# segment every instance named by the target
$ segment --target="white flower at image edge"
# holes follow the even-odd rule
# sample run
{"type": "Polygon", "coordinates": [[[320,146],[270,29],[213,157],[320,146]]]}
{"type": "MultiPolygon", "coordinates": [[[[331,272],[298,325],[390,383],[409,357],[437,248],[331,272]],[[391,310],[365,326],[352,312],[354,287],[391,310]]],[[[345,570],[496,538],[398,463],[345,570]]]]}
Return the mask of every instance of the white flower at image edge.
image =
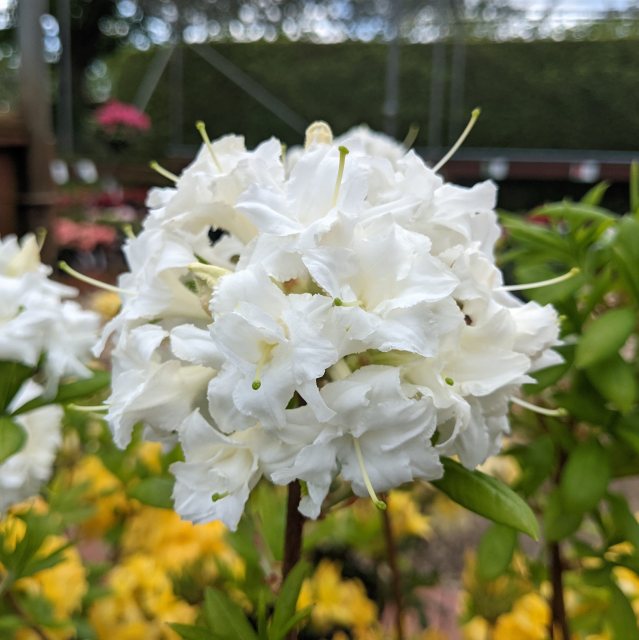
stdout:
{"type": "MultiPolygon", "coordinates": [[[[96,313],[82,309],[78,303],[68,299],[78,295],[78,290],[50,280],[51,268],[40,263],[40,250],[36,236],[27,233],[21,240],[12,235],[0,239],[0,364],[17,362],[37,371],[38,385],[32,380],[26,381],[10,401],[6,410],[10,413],[37,396],[53,398],[61,380],[66,377],[83,378],[92,375],[86,364],[91,358],[91,347],[95,342],[99,325],[99,317],[96,313]]],[[[26,437],[23,447],[0,464],[0,513],[13,504],[38,493],[41,485],[49,479],[61,438],[62,407],[51,405],[10,418],[23,427],[26,437]]]]}
{"type": "Polygon", "coordinates": [[[181,444],[185,461],[173,464],[175,508],[182,516],[196,522],[219,519],[235,529],[251,490],[261,478],[281,486],[299,479],[303,488],[300,511],[311,518],[321,514],[322,503],[336,482],[348,483],[356,495],[368,495],[381,507],[377,494],[416,479],[432,480],[442,476],[441,456],[457,455],[470,469],[498,451],[508,427],[508,407],[531,372],[557,362],[558,324],[554,308],[518,300],[504,284],[492,252],[501,232],[494,212],[496,189],[489,181],[469,189],[445,183],[418,155],[385,137],[362,130],[343,135],[337,144],[325,123],[310,126],[305,147],[282,159],[280,142],[270,139],[251,152],[237,135],[211,142],[203,132],[204,143],[194,163],[176,178],[174,187],[150,192],[150,210],[141,232],[124,246],[131,271],[119,277],[123,305],[96,350],[113,335],[113,393],[107,401],[109,422],[118,446],[127,446],[135,423],[142,422],[146,439],[181,444]]]}
{"type": "MultiPolygon", "coordinates": [[[[0,514],[12,505],[37,494],[42,484],[48,480],[51,474],[57,451],[61,443],[61,425],[63,414],[62,406],[50,405],[17,416],[13,418],[26,432],[26,441],[22,449],[0,464],[0,514]]],[[[9,409],[13,411],[42,393],[43,389],[34,383],[28,381],[14,399],[9,409]]]]}

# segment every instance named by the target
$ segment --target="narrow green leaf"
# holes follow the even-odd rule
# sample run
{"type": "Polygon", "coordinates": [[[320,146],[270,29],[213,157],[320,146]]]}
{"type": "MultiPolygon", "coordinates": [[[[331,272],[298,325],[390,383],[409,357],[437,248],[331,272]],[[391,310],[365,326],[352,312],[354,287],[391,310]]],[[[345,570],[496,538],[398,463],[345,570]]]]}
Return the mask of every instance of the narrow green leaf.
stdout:
{"type": "Polygon", "coordinates": [[[583,513],[595,508],[606,492],[611,473],[609,460],[605,450],[595,439],[580,444],[571,452],[560,478],[560,494],[562,503],[566,510],[573,513],[583,513]]]}
{"type": "MultiPolygon", "coordinates": [[[[552,203],[540,207],[534,210],[535,215],[547,216],[553,218],[562,218],[574,222],[603,222],[610,223],[614,222],[616,216],[606,209],[598,206],[595,203],[563,201],[564,202],[552,203]]],[[[604,194],[608,185],[602,183],[588,192],[585,197],[595,198],[603,195],[600,188],[605,185],[603,190],[604,194]]]]}
{"type": "Polygon", "coordinates": [[[291,618],[295,615],[298,597],[304,580],[308,574],[310,569],[308,564],[304,562],[298,562],[290,572],[286,578],[278,595],[271,622],[270,634],[269,635],[270,640],[281,640],[286,634],[286,625],[291,618]]]}
{"type": "Polygon", "coordinates": [[[576,349],[575,360],[576,367],[585,368],[613,356],[624,344],[633,331],[637,322],[636,312],[630,309],[614,309],[605,313],[588,325],[585,329],[576,349]]]}
{"type": "Polygon", "coordinates": [[[634,612],[632,605],[626,596],[620,588],[614,584],[610,586],[610,602],[608,611],[606,616],[606,620],[612,632],[612,640],[639,640],[639,629],[637,625],[637,618],[634,612]]]}
{"type": "Polygon", "coordinates": [[[609,182],[604,181],[597,184],[590,189],[580,200],[581,204],[589,205],[595,207],[599,206],[606,192],[610,186],[609,182]]]}
{"type": "Polygon", "coordinates": [[[211,635],[208,630],[200,627],[176,623],[169,623],[169,625],[179,636],[185,640],[211,640],[211,635]]]}
{"type": "Polygon", "coordinates": [[[288,620],[284,627],[284,637],[295,627],[301,622],[310,616],[313,608],[312,606],[308,606],[295,613],[295,615],[288,620]]]}
{"type": "Polygon", "coordinates": [[[128,496],[138,500],[142,503],[150,506],[169,509],[173,508],[172,494],[175,481],[173,477],[149,477],[142,480],[128,489],[128,496]]]}
{"type": "Polygon", "coordinates": [[[204,614],[208,629],[226,640],[259,640],[255,631],[247,619],[242,609],[234,602],[224,594],[214,589],[207,589],[205,595],[204,614]]]}
{"type": "Polygon", "coordinates": [[[601,395],[623,413],[631,411],[635,405],[637,394],[637,383],[633,365],[624,361],[617,353],[616,354],[606,360],[590,367],[586,371],[589,380],[601,395]]]}
{"type": "Polygon", "coordinates": [[[32,400],[19,408],[13,413],[16,415],[44,406],[51,404],[65,404],[82,398],[89,397],[106,388],[110,382],[110,375],[108,372],[98,371],[90,378],[80,380],[60,385],[55,396],[51,398],[46,398],[41,396],[32,400]]]}
{"type": "Polygon", "coordinates": [[[616,233],[612,246],[612,252],[611,257],[616,267],[627,284],[630,291],[634,296],[636,301],[639,302],[639,269],[636,268],[639,263],[639,214],[635,214],[635,217],[625,216],[621,219],[616,229],[616,233]]]}
{"type": "Polygon", "coordinates": [[[445,472],[443,479],[431,482],[437,488],[458,504],[495,522],[509,526],[528,535],[537,541],[539,535],[539,530],[537,521],[532,511],[522,498],[506,485],[494,478],[476,470],[471,471],[449,458],[442,458],[445,472]]]}
{"type": "Polygon", "coordinates": [[[544,534],[548,541],[558,541],[566,538],[577,530],[581,522],[583,513],[577,512],[567,512],[564,506],[558,490],[555,490],[548,495],[548,499],[544,510],[543,521],[544,534]]]}
{"type": "Polygon", "coordinates": [[[33,368],[18,362],[10,361],[0,361],[0,413],[4,412],[17,392],[24,382],[36,373],[37,368],[33,368]]]}
{"type": "Polygon", "coordinates": [[[0,416],[0,464],[22,449],[27,439],[27,434],[24,428],[18,423],[5,416],[0,416]]]}
{"type": "Polygon", "coordinates": [[[516,531],[510,527],[498,524],[493,524],[484,534],[481,539],[478,547],[477,558],[477,569],[479,576],[482,580],[494,580],[506,571],[511,561],[516,546],[517,536],[516,531]]]}

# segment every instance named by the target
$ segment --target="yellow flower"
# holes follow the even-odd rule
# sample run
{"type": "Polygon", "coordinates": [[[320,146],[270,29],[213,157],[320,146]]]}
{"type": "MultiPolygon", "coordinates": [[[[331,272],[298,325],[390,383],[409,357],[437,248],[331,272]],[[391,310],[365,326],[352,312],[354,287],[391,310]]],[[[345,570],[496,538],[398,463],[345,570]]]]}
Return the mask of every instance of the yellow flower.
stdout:
{"type": "Polygon", "coordinates": [[[511,612],[502,615],[498,618],[494,633],[493,640],[511,640],[515,638],[519,640],[546,640],[550,618],[550,611],[547,601],[537,593],[528,593],[515,603],[511,612]]]}
{"type": "Polygon", "coordinates": [[[171,510],[143,506],[127,521],[122,540],[122,548],[125,555],[143,552],[155,557],[161,567],[171,572],[178,572],[195,563],[205,563],[206,573],[210,579],[218,574],[217,563],[223,563],[235,578],[240,579],[244,576],[244,562],[227,542],[227,528],[219,521],[196,525],[190,522],[181,520],[178,514],[171,510]]]}
{"type": "Polygon", "coordinates": [[[136,554],[126,559],[108,574],[107,583],[111,590],[111,594],[96,601],[89,610],[89,620],[100,640],[176,640],[178,636],[170,628],[167,623],[174,622],[192,624],[196,615],[195,609],[175,596],[170,579],[154,558],[141,554],[136,554]]]}
{"type": "Polygon", "coordinates": [[[297,605],[299,610],[313,604],[311,615],[312,624],[320,631],[325,631],[334,626],[345,626],[356,630],[356,637],[364,639],[368,628],[376,624],[377,614],[377,609],[374,603],[367,598],[363,584],[357,579],[342,580],[339,565],[329,560],[325,559],[320,562],[311,578],[304,581],[297,605]]]}
{"type": "Polygon", "coordinates": [[[428,517],[421,513],[417,504],[410,493],[405,491],[391,491],[388,495],[387,503],[389,515],[393,532],[396,537],[413,536],[428,538],[432,532],[428,517]]]}
{"type": "Polygon", "coordinates": [[[488,640],[492,637],[490,626],[487,620],[479,616],[475,616],[462,627],[462,634],[463,640],[488,640]]]}
{"type": "Polygon", "coordinates": [[[96,538],[100,537],[115,525],[120,515],[127,511],[129,505],[122,484],[118,478],[105,467],[99,457],[93,455],[89,455],[84,457],[72,471],[72,482],[76,485],[87,484],[84,499],[95,507],[95,513],[80,525],[80,530],[84,536],[96,538]]]}
{"type": "MultiPolygon", "coordinates": [[[[63,552],[61,562],[50,568],[41,571],[31,576],[18,580],[15,584],[15,588],[30,595],[44,597],[53,607],[53,613],[56,621],[63,626],[52,629],[47,629],[47,637],[57,640],[64,640],[75,636],[75,630],[72,624],[65,624],[74,612],[80,608],[83,598],[87,591],[86,570],[82,563],[80,555],[75,547],[68,547],[63,552]]],[[[46,556],[67,544],[67,540],[60,536],[48,536],[37,555],[46,556]]],[[[28,640],[39,637],[31,631],[25,629],[17,636],[16,640],[28,640]]]]}
{"type": "Polygon", "coordinates": [[[138,458],[147,469],[152,472],[158,474],[162,471],[161,457],[162,453],[162,444],[157,442],[143,441],[139,445],[136,450],[136,454],[138,458]]]}

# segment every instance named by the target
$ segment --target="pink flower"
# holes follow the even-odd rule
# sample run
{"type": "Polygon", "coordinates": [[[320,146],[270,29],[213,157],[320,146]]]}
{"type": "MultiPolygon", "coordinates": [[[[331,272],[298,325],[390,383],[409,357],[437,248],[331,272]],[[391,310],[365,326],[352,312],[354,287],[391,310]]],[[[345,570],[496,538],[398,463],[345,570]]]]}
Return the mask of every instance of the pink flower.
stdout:
{"type": "Polygon", "coordinates": [[[149,130],[151,123],[149,116],[141,111],[133,105],[120,102],[115,100],[111,100],[96,110],[95,117],[97,124],[107,132],[114,133],[119,127],[124,127],[141,131],[145,131],[149,130]]]}

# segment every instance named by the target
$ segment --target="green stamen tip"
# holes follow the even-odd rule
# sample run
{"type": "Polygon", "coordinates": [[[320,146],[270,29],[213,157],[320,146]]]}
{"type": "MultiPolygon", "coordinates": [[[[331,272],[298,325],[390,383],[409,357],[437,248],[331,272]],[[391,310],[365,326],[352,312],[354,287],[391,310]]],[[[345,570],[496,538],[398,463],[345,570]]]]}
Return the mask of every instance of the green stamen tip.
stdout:
{"type": "Polygon", "coordinates": [[[559,417],[565,417],[568,415],[568,411],[564,408],[561,407],[556,410],[558,418],[559,417]]]}
{"type": "Polygon", "coordinates": [[[258,390],[261,388],[261,381],[256,379],[252,383],[252,389],[257,391],[258,390]]]}
{"type": "Polygon", "coordinates": [[[228,496],[228,493],[224,492],[226,493],[216,493],[212,494],[211,498],[212,502],[216,502],[228,496]]]}
{"type": "Polygon", "coordinates": [[[479,107],[477,107],[473,109],[471,115],[472,118],[476,119],[480,116],[481,112],[481,108],[479,107]]]}
{"type": "Polygon", "coordinates": [[[336,306],[343,306],[343,300],[342,302],[341,298],[335,298],[333,301],[333,305],[336,306]]]}
{"type": "Polygon", "coordinates": [[[450,377],[446,377],[445,380],[446,384],[450,386],[453,386],[454,384],[454,380],[450,377]]]}
{"type": "Polygon", "coordinates": [[[380,500],[378,500],[374,502],[375,507],[380,510],[383,511],[384,511],[387,509],[387,505],[384,501],[380,500]]]}
{"type": "Polygon", "coordinates": [[[201,132],[206,130],[206,126],[204,122],[204,121],[201,120],[197,120],[195,124],[196,129],[201,132]]]}
{"type": "Polygon", "coordinates": [[[338,148],[339,151],[341,155],[345,156],[345,155],[349,154],[349,149],[346,147],[342,145],[341,144],[338,148]]]}

